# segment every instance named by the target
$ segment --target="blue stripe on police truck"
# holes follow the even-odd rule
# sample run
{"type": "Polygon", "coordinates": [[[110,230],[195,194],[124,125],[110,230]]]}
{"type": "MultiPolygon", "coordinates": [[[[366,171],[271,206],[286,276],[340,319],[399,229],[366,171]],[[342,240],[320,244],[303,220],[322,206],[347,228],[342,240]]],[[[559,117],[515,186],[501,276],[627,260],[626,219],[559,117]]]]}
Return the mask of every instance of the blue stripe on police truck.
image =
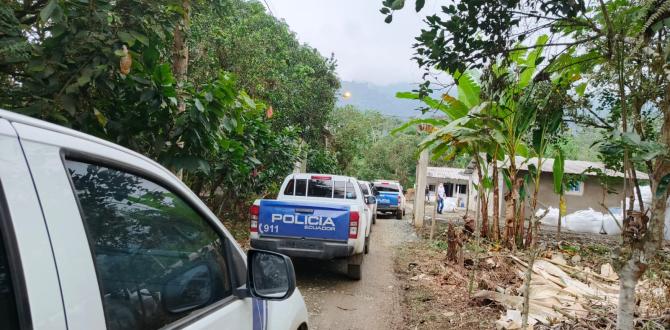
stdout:
{"type": "Polygon", "coordinates": [[[377,197],[377,201],[378,205],[387,206],[397,206],[399,201],[399,197],[397,193],[392,193],[380,192],[379,196],[377,197]]]}
{"type": "Polygon", "coordinates": [[[349,233],[349,206],[330,205],[321,203],[310,203],[302,201],[298,203],[289,201],[267,200],[261,200],[258,228],[258,232],[262,236],[302,237],[337,240],[347,240],[349,233]]]}
{"type": "Polygon", "coordinates": [[[252,298],[253,310],[253,330],[267,330],[267,323],[268,309],[267,302],[268,301],[256,298],[252,298]]]}

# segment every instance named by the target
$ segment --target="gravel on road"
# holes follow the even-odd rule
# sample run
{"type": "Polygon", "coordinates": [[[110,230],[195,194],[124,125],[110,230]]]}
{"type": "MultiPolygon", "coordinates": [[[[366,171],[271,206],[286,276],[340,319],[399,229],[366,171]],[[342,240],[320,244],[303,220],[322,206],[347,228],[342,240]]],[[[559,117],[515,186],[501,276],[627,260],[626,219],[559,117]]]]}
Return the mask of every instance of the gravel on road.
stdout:
{"type": "Polygon", "coordinates": [[[384,219],[380,217],[372,228],[370,252],[364,257],[361,281],[350,280],[346,275],[346,262],[342,260],[325,261],[306,259],[294,259],[298,287],[304,296],[309,313],[310,329],[363,329],[374,330],[402,328],[402,317],[400,307],[401,296],[400,287],[393,269],[393,260],[397,245],[417,237],[407,220],[384,219]]]}

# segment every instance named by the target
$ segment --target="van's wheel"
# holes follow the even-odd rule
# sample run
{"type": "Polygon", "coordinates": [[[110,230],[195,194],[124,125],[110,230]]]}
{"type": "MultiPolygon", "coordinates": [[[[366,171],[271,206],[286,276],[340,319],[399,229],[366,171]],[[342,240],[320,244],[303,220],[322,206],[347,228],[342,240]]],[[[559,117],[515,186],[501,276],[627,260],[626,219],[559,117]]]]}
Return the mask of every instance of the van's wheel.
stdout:
{"type": "Polygon", "coordinates": [[[365,238],[364,249],[364,254],[368,254],[369,252],[370,238],[369,236],[365,238]]]}
{"type": "Polygon", "coordinates": [[[361,278],[361,265],[359,264],[348,264],[347,275],[350,279],[356,280],[360,280],[361,278]]]}
{"type": "Polygon", "coordinates": [[[403,216],[403,214],[402,210],[397,210],[396,213],[396,219],[401,220],[403,216]]]}

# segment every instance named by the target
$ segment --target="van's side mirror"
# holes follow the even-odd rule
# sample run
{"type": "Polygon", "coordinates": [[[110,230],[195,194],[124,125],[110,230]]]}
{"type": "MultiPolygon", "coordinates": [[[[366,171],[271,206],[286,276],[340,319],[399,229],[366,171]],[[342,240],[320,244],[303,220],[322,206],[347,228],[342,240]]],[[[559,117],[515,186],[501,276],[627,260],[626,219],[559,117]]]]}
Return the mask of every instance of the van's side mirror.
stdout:
{"type": "Polygon", "coordinates": [[[365,196],[365,204],[374,204],[376,203],[376,199],[375,196],[369,195],[367,196],[365,196]]]}
{"type": "Polygon", "coordinates": [[[254,297],[269,300],[284,300],[290,297],[296,288],[296,280],[293,265],[290,258],[284,255],[278,253],[267,251],[253,249],[248,251],[247,257],[248,287],[250,294],[254,297]]]}

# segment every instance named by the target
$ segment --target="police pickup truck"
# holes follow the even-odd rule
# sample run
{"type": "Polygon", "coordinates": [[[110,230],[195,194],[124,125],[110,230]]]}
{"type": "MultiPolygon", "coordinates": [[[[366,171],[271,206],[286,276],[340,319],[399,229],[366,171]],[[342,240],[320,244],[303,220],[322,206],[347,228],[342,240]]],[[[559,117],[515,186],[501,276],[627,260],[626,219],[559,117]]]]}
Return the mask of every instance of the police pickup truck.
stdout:
{"type": "Polygon", "coordinates": [[[364,196],[356,178],[335,175],[298,173],[289,175],[284,181],[277,199],[266,199],[256,200],[250,210],[251,247],[260,249],[279,252],[288,256],[321,259],[347,258],[347,273],[350,278],[357,280],[361,278],[361,266],[364,253],[368,252],[372,213],[371,209],[366,205],[373,196],[364,196]]]}
{"type": "Polygon", "coordinates": [[[375,180],[373,185],[378,194],[377,197],[377,212],[385,213],[389,212],[395,214],[397,220],[403,218],[405,211],[405,199],[403,189],[399,182],[387,180],[375,180]]]}

